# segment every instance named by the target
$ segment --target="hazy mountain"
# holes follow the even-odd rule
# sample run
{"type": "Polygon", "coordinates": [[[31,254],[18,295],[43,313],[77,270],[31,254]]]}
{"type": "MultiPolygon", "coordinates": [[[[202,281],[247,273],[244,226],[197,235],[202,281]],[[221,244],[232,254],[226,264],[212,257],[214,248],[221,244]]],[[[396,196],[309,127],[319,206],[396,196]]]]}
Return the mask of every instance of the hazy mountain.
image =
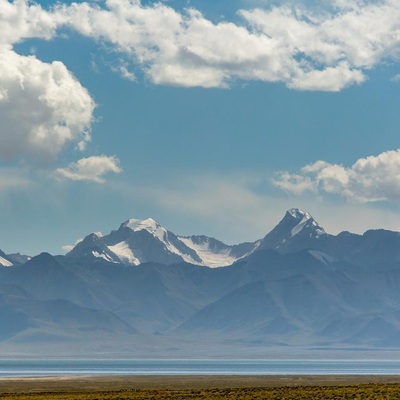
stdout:
{"type": "Polygon", "coordinates": [[[22,342],[31,340],[40,341],[56,340],[60,341],[69,340],[75,336],[89,333],[99,335],[103,332],[117,334],[135,334],[135,330],[111,312],[81,307],[65,299],[47,300],[39,300],[32,294],[15,285],[1,284],[0,289],[0,313],[3,322],[0,326],[0,340],[10,340],[22,342]]]}
{"type": "MultiPolygon", "coordinates": [[[[108,235],[90,234],[65,256],[53,256],[43,253],[21,264],[0,267],[0,314],[6,323],[0,329],[0,342],[15,346],[33,346],[34,342],[46,347],[50,342],[62,343],[65,352],[80,343],[99,352],[106,341],[109,351],[140,351],[142,355],[159,353],[189,355],[200,349],[226,349],[224,355],[235,355],[238,348],[248,351],[255,348],[277,347],[377,349],[400,347],[400,233],[382,230],[368,231],[362,236],[345,232],[331,236],[306,212],[291,208],[273,230],[259,241],[232,246],[206,236],[179,237],[151,220],[128,220],[108,235]],[[208,266],[225,266],[221,268],[206,268],[208,266]]],[[[0,257],[11,262],[11,258],[2,252],[0,257]]]]}
{"type": "MultiPolygon", "coordinates": [[[[224,271],[232,270],[229,275],[236,275],[236,279],[242,283],[186,320],[176,331],[185,333],[200,332],[205,335],[213,334],[252,338],[265,343],[305,345],[331,343],[356,343],[355,334],[368,323],[372,326],[377,322],[375,314],[393,312],[400,310],[400,302],[389,301],[378,294],[386,286],[374,287],[359,285],[360,272],[359,267],[335,260],[331,261],[317,258],[309,251],[282,255],[271,251],[260,251],[247,259],[243,264],[232,266],[224,271]],[[331,325],[339,326],[339,321],[352,321],[353,325],[358,318],[363,324],[349,331],[345,329],[337,330],[336,334],[332,334],[331,325]]],[[[377,334],[375,344],[384,342],[377,334]]],[[[360,343],[364,343],[364,339],[357,336],[360,343]]]]}

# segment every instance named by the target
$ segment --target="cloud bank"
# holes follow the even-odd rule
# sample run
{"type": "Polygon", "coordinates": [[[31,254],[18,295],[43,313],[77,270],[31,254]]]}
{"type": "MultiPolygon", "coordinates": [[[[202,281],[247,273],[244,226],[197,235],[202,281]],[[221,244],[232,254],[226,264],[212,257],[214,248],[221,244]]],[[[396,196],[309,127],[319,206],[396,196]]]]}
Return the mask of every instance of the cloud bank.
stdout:
{"type": "Polygon", "coordinates": [[[366,78],[365,71],[375,67],[386,60],[398,59],[400,52],[400,1],[388,0],[371,3],[360,1],[337,1],[333,11],[316,14],[306,8],[284,5],[267,9],[240,10],[238,14],[244,19],[241,25],[230,22],[213,23],[196,10],[190,9],[181,13],[162,3],[146,6],[137,0],[106,0],[104,9],[88,3],[64,5],[57,9],[57,19],[86,36],[110,43],[114,49],[131,57],[133,63],[142,68],[149,79],[156,84],[174,85],[188,87],[227,87],[232,80],[255,80],[267,82],[282,82],[292,89],[303,90],[339,91],[350,85],[363,83],[366,78]]]}
{"type": "MultiPolygon", "coordinates": [[[[172,85],[187,87],[227,87],[235,80],[273,82],[281,82],[291,89],[304,90],[339,91],[353,84],[360,84],[367,79],[366,72],[389,60],[398,60],[400,53],[400,2],[396,0],[386,0],[374,2],[360,1],[335,1],[330,11],[313,11],[301,5],[283,5],[262,9],[239,10],[238,14],[242,19],[242,24],[226,21],[214,23],[197,10],[191,9],[180,12],[162,3],[144,5],[138,0],[106,0],[103,8],[95,2],[87,3],[60,4],[49,10],[23,0],[11,2],[0,0],[0,30],[6,33],[0,39],[0,43],[11,44],[33,37],[48,39],[55,37],[58,27],[67,26],[83,35],[109,44],[114,50],[123,54],[155,84],[172,85]]],[[[125,66],[120,72],[125,77],[128,70],[125,66]]],[[[135,75],[129,72],[130,79],[135,75]]]]}
{"type": "Polygon", "coordinates": [[[337,164],[331,164],[324,161],[318,161],[301,168],[300,172],[296,174],[287,172],[279,172],[273,181],[274,185],[288,192],[298,195],[308,192],[319,194],[332,194],[341,196],[348,200],[358,202],[368,202],[389,201],[398,202],[400,198],[400,149],[396,150],[384,152],[376,156],[371,156],[357,160],[352,166],[347,167],[337,164]]]}

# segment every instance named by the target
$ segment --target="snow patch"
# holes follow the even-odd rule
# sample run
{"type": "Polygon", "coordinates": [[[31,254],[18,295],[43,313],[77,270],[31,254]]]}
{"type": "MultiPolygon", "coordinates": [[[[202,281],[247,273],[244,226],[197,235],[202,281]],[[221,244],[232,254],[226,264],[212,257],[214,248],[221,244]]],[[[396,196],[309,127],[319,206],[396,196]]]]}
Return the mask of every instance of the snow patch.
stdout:
{"type": "Polygon", "coordinates": [[[12,263],[6,259],[0,256],[0,264],[5,267],[9,267],[13,266],[13,263],[12,263]]]}
{"type": "Polygon", "coordinates": [[[181,252],[169,241],[168,236],[168,231],[151,218],[145,220],[131,219],[124,223],[123,226],[128,228],[135,232],[145,230],[152,234],[156,238],[164,244],[169,252],[179,255],[186,262],[194,264],[199,264],[194,261],[190,255],[185,254],[181,252]]]}
{"type": "Polygon", "coordinates": [[[287,211],[293,218],[297,219],[301,219],[305,218],[309,219],[312,218],[310,214],[309,213],[302,210],[296,208],[292,208],[287,211]]]}
{"type": "Polygon", "coordinates": [[[160,226],[154,219],[150,218],[146,219],[147,220],[130,219],[122,225],[124,226],[122,227],[126,227],[130,229],[135,232],[143,230],[147,230],[147,231],[161,240],[164,240],[164,236],[166,233],[166,229],[160,226]]]}
{"type": "Polygon", "coordinates": [[[326,265],[329,263],[336,262],[337,260],[327,254],[320,251],[314,250],[308,250],[309,254],[313,255],[312,256],[326,265]]]}
{"type": "Polygon", "coordinates": [[[324,229],[312,218],[311,214],[298,209],[291,209],[287,211],[292,217],[301,221],[294,227],[293,227],[290,233],[290,237],[293,237],[302,231],[307,225],[311,225],[313,233],[316,238],[320,237],[321,235],[325,233],[324,229]]]}
{"type": "Polygon", "coordinates": [[[213,268],[222,267],[230,265],[234,263],[238,259],[230,255],[230,250],[223,250],[217,253],[213,252],[209,249],[209,242],[207,241],[198,244],[193,242],[190,237],[179,237],[179,240],[183,242],[186,246],[194,250],[203,262],[201,263],[195,263],[198,265],[204,265],[213,268]]]}
{"type": "Polygon", "coordinates": [[[124,263],[129,263],[127,264],[138,266],[141,262],[139,258],[137,258],[129,247],[129,245],[124,241],[112,246],[108,246],[108,248],[120,258],[124,263]]]}
{"type": "Polygon", "coordinates": [[[295,226],[291,231],[291,237],[293,237],[303,230],[303,229],[307,223],[309,219],[307,216],[304,216],[300,223],[295,226]]]}
{"type": "MultiPolygon", "coordinates": [[[[211,250],[208,239],[201,243],[194,243],[190,237],[181,237],[177,236],[176,239],[188,248],[194,251],[202,262],[191,258],[194,257],[178,249],[170,237],[171,233],[163,227],[152,218],[145,219],[147,220],[130,219],[123,224],[122,227],[128,228],[135,232],[145,230],[162,243],[169,252],[178,255],[186,262],[197,265],[212,267],[221,267],[230,265],[238,259],[230,254],[230,249],[226,249],[216,252],[211,250]]],[[[132,252],[126,242],[121,242],[108,248],[119,257],[123,262],[127,262],[132,265],[138,265],[143,261],[132,252]]]]}
{"type": "Polygon", "coordinates": [[[92,253],[94,257],[101,258],[109,262],[115,263],[117,262],[113,260],[109,255],[102,253],[100,253],[96,251],[92,251],[92,253]]]}

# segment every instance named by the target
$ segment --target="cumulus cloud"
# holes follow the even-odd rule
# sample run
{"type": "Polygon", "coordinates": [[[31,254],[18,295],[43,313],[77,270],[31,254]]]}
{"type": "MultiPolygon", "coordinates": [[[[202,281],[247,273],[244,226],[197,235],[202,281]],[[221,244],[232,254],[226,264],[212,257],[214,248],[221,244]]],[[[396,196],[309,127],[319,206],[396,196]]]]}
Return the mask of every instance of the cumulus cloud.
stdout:
{"type": "Polygon", "coordinates": [[[0,117],[1,123],[0,136],[1,140],[0,153],[0,159],[11,159],[18,156],[28,156],[44,161],[55,159],[58,153],[69,143],[89,140],[89,131],[95,104],[88,92],[67,69],[63,63],[55,61],[50,64],[42,62],[34,56],[22,56],[7,48],[0,46],[0,117]]]}
{"type": "Polygon", "coordinates": [[[18,157],[31,158],[42,163],[54,160],[58,154],[68,144],[75,142],[81,150],[90,139],[90,130],[95,104],[88,92],[68,70],[62,62],[45,63],[33,56],[28,57],[17,54],[13,49],[13,45],[29,38],[52,39],[64,18],[51,10],[45,11],[40,5],[23,0],[8,1],[0,0],[0,118],[2,122],[0,133],[1,144],[0,151],[0,159],[12,159],[18,157]]]}
{"type": "Polygon", "coordinates": [[[273,181],[274,185],[284,190],[298,195],[308,192],[314,193],[339,195],[351,201],[363,202],[391,201],[396,202],[400,200],[400,149],[396,150],[384,152],[376,156],[371,156],[357,160],[352,166],[346,167],[336,164],[331,164],[324,161],[319,161],[301,168],[300,173],[294,174],[287,172],[279,172],[273,181]]]}
{"type": "MultiPolygon", "coordinates": [[[[398,60],[400,53],[400,4],[398,0],[364,1],[336,0],[329,11],[320,9],[313,11],[292,3],[261,9],[240,10],[238,14],[242,17],[242,24],[225,21],[217,23],[212,22],[193,8],[180,13],[162,2],[144,6],[139,0],[106,0],[104,8],[98,3],[84,3],[60,4],[47,11],[37,5],[21,0],[11,2],[0,0],[0,30],[6,34],[0,39],[0,43],[12,44],[29,37],[48,39],[55,35],[58,27],[68,26],[86,36],[111,44],[115,50],[123,53],[156,84],[176,85],[187,87],[227,87],[235,79],[285,83],[288,87],[299,90],[339,91],[348,86],[364,82],[368,70],[387,60],[398,60]]],[[[124,78],[134,80],[135,75],[129,65],[124,65],[118,70],[124,78]]]]}
{"type": "Polygon", "coordinates": [[[102,155],[100,156],[93,156],[81,159],[76,162],[70,164],[65,168],[58,168],[55,173],[57,177],[77,181],[90,181],[100,183],[105,183],[104,175],[111,173],[121,173],[122,170],[119,164],[119,160],[115,157],[102,155]]]}
{"type": "Polygon", "coordinates": [[[106,9],[84,3],[58,7],[57,18],[86,36],[111,43],[115,49],[128,55],[140,66],[154,83],[185,86],[226,87],[234,79],[283,82],[289,87],[300,90],[338,91],[352,84],[360,84],[366,79],[365,71],[376,66],[385,59],[398,59],[400,50],[400,4],[398,0],[390,0],[374,2],[358,1],[336,1],[334,11],[315,14],[304,8],[286,5],[265,9],[242,10],[238,13],[243,19],[243,24],[228,22],[213,23],[196,10],[191,9],[182,14],[166,5],[159,3],[148,6],[142,5],[139,0],[106,0],[106,9]]]}
{"type": "Polygon", "coordinates": [[[59,24],[58,17],[53,13],[42,9],[42,7],[34,3],[23,0],[16,0],[12,2],[5,0],[0,0],[0,44],[5,45],[11,45],[20,42],[24,39],[29,38],[51,39],[54,35],[59,24]]]}

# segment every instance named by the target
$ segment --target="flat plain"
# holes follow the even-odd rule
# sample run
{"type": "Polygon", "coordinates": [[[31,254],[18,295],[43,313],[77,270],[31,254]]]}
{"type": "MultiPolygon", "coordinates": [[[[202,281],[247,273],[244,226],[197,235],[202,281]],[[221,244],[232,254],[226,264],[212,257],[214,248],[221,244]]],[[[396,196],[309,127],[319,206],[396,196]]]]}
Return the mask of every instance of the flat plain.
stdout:
{"type": "Polygon", "coordinates": [[[0,400],[94,400],[181,399],[277,399],[356,399],[361,400],[400,399],[400,376],[305,376],[300,376],[139,376],[87,376],[31,378],[6,378],[0,379],[0,400]]]}

